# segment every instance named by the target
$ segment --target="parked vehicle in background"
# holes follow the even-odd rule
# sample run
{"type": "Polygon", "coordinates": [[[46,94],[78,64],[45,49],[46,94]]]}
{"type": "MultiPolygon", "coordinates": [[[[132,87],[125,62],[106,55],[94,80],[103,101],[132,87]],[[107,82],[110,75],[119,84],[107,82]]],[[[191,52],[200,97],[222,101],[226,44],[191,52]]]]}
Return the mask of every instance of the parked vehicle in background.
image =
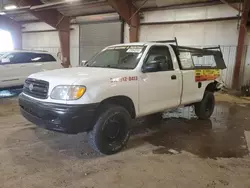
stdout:
{"type": "Polygon", "coordinates": [[[2,54],[2,57],[0,54],[0,88],[7,88],[17,86],[21,86],[23,85],[26,78],[30,75],[34,73],[50,70],[62,68],[62,65],[50,54],[46,52],[40,51],[12,51],[10,52],[6,52],[2,54]]]}
{"type": "Polygon", "coordinates": [[[196,115],[201,119],[208,119],[212,114],[215,106],[214,93],[221,88],[220,77],[220,70],[226,68],[220,48],[202,49],[178,46],[176,41],[176,45],[171,45],[174,41],[165,41],[161,42],[153,42],[122,44],[107,47],[87,62],[83,62],[84,66],[75,68],[50,71],[31,75],[25,82],[23,93],[19,96],[19,103],[23,116],[32,122],[47,129],[68,133],[88,132],[90,145],[97,151],[104,154],[112,154],[121,150],[126,144],[130,135],[131,119],[148,115],[161,117],[161,113],[169,109],[189,105],[194,106],[196,115]]]}

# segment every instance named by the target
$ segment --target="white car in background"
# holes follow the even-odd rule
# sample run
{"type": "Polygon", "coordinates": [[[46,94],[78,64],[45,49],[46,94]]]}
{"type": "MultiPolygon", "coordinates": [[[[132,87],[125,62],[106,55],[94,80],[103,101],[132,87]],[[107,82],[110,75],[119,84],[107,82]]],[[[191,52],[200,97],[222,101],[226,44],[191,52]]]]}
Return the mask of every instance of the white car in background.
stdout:
{"type": "Polygon", "coordinates": [[[61,64],[52,55],[47,52],[39,51],[13,51],[9,52],[6,52],[2,54],[0,54],[0,89],[2,88],[6,88],[18,86],[22,86],[23,85],[26,78],[30,75],[34,73],[50,70],[56,69],[63,68],[61,64]]]}
{"type": "Polygon", "coordinates": [[[0,57],[4,55],[6,53],[4,52],[0,52],[0,57]]]}

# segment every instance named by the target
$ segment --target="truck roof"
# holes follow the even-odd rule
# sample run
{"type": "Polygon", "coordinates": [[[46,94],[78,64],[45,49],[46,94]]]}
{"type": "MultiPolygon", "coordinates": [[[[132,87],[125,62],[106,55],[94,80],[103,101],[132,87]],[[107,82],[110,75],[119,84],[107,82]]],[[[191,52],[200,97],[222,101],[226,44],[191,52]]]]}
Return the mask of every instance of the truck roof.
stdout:
{"type": "Polygon", "coordinates": [[[178,42],[176,37],[172,40],[159,40],[155,41],[141,42],[130,43],[122,44],[114,45],[110,47],[120,46],[124,46],[128,45],[126,46],[130,45],[128,46],[135,45],[141,45],[146,46],[150,44],[152,45],[153,43],[153,45],[161,43],[162,44],[175,44],[173,45],[178,46],[178,42]]]}
{"type": "Polygon", "coordinates": [[[132,46],[135,45],[133,46],[140,45],[145,45],[148,43],[144,42],[135,42],[133,43],[127,43],[112,45],[108,47],[112,47],[123,46],[132,46]]]}
{"type": "MultiPolygon", "coordinates": [[[[150,44],[156,44],[154,45],[159,44],[172,44],[168,42],[157,42],[151,41],[153,42],[139,42],[127,43],[112,45],[108,47],[126,46],[141,46],[139,45],[143,46],[146,46],[150,44]]],[[[175,45],[174,43],[173,45],[175,45]]]]}

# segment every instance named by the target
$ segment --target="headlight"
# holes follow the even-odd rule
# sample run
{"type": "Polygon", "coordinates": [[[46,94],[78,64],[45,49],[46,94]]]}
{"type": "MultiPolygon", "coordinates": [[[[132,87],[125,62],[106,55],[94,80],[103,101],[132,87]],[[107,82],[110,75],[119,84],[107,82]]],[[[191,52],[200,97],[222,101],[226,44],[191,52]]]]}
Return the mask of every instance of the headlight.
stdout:
{"type": "Polygon", "coordinates": [[[60,86],[56,86],[52,91],[50,96],[52,99],[61,100],[76,100],[82,97],[86,90],[86,87],[84,86],[69,86],[64,85],[60,86]]]}

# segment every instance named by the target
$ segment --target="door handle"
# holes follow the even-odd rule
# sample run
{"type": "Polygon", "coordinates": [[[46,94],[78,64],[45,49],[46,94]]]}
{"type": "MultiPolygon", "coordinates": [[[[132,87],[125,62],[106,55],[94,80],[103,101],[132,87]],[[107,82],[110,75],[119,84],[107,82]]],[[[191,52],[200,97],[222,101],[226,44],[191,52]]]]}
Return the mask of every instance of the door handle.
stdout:
{"type": "Polygon", "coordinates": [[[171,78],[172,80],[176,80],[177,79],[176,75],[172,75],[171,78]]]}

